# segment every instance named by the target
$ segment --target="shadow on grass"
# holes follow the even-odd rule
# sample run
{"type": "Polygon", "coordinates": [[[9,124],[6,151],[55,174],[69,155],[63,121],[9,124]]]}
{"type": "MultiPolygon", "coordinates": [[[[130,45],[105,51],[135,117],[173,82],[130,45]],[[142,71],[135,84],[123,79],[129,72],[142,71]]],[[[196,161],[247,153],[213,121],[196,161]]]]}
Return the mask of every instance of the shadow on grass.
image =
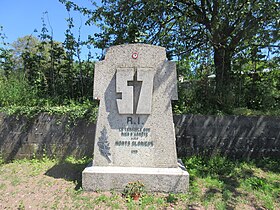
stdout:
{"type": "Polygon", "coordinates": [[[236,206],[238,197],[246,196],[247,194],[243,192],[242,193],[237,190],[237,189],[240,185],[240,181],[238,177],[219,177],[220,180],[224,182],[224,185],[222,189],[222,197],[226,204],[226,209],[231,210],[236,209],[236,206]],[[226,192],[230,192],[230,196],[228,193],[226,192]]]}
{"type": "Polygon", "coordinates": [[[247,196],[246,192],[242,192],[238,191],[242,180],[253,176],[253,171],[251,168],[243,166],[243,161],[231,160],[224,157],[219,156],[209,157],[202,157],[196,156],[185,160],[185,164],[190,173],[191,180],[190,185],[196,178],[200,178],[206,180],[207,176],[211,178],[211,180],[216,180],[216,181],[208,183],[210,185],[205,191],[202,197],[202,201],[207,201],[209,202],[214,199],[217,194],[221,194],[225,205],[226,209],[232,210],[236,208],[237,200],[240,197],[245,197],[247,196]]]}
{"type": "Polygon", "coordinates": [[[271,171],[271,172],[280,173],[280,169],[279,164],[280,166],[280,160],[278,159],[268,158],[264,158],[259,160],[254,160],[255,163],[257,167],[262,169],[262,170],[266,172],[271,171]]]}
{"type": "Polygon", "coordinates": [[[263,173],[262,176],[256,173],[256,169],[260,169],[266,172],[280,173],[279,164],[279,160],[269,159],[261,159],[248,161],[244,160],[232,160],[225,157],[218,156],[210,157],[202,157],[196,156],[185,159],[185,164],[190,173],[191,180],[190,187],[192,187],[192,181],[195,182],[196,178],[200,178],[206,182],[204,192],[201,201],[212,202],[218,197],[222,196],[222,201],[225,206],[225,209],[231,210],[236,209],[238,203],[240,203],[239,199],[245,200],[249,199],[249,205],[256,209],[264,209],[262,206],[269,209],[271,206],[276,205],[279,194],[280,184],[278,180],[268,179],[266,173],[263,173]],[[257,196],[256,192],[265,194],[264,201],[260,202],[256,200],[257,196]]]}
{"type": "Polygon", "coordinates": [[[238,179],[234,177],[227,177],[219,176],[214,179],[216,179],[222,182],[223,182],[223,186],[221,188],[214,186],[208,188],[205,192],[203,196],[203,200],[210,201],[214,198],[216,194],[222,194],[222,198],[225,203],[225,206],[227,210],[232,210],[236,208],[236,201],[238,197],[243,195],[244,197],[244,193],[237,192],[239,191],[237,189],[240,185],[240,183],[238,179]]]}
{"type": "Polygon", "coordinates": [[[66,162],[64,161],[57,164],[48,170],[45,174],[46,175],[52,177],[56,179],[65,179],[65,180],[74,182],[76,184],[75,189],[75,190],[79,190],[82,186],[82,172],[86,167],[89,164],[87,163],[76,163],[66,162]]]}

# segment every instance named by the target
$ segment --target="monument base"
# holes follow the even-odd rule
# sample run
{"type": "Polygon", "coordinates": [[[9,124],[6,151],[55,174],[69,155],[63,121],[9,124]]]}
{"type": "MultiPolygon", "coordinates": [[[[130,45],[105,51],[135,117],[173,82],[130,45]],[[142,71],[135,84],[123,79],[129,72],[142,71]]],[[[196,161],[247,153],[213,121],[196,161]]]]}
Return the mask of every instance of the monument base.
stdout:
{"type": "Polygon", "coordinates": [[[84,190],[89,191],[107,191],[111,190],[122,191],[129,182],[133,182],[138,180],[142,182],[145,186],[146,190],[152,192],[162,192],[183,193],[187,191],[189,186],[189,175],[181,161],[182,160],[178,160],[178,168],[158,168],[136,167],[119,167],[87,166],[82,173],[82,186],[84,190]]]}

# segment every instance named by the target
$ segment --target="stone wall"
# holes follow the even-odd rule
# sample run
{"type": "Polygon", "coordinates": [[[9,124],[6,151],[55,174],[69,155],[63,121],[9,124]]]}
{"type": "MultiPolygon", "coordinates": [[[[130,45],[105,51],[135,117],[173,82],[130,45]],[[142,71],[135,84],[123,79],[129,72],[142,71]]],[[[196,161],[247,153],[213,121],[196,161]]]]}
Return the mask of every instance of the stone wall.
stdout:
{"type": "MultiPolygon", "coordinates": [[[[197,154],[205,154],[210,155],[214,153],[218,153],[236,158],[245,158],[280,157],[280,117],[271,117],[215,116],[184,115],[174,116],[174,121],[176,128],[178,156],[182,157],[197,154]]],[[[43,113],[33,119],[29,119],[22,117],[7,116],[0,113],[0,155],[6,160],[18,158],[47,155],[63,158],[70,155],[77,157],[92,156],[93,152],[95,129],[95,124],[86,122],[82,120],[75,123],[70,123],[67,117],[61,117],[51,116],[43,113]]]]}
{"type": "Polygon", "coordinates": [[[72,124],[67,117],[61,117],[51,116],[43,113],[32,119],[28,119],[25,117],[21,117],[7,116],[0,113],[0,154],[5,160],[9,160],[19,158],[47,155],[49,156],[63,158],[71,155],[76,157],[91,156],[93,153],[95,129],[95,124],[86,122],[82,120],[72,124]]]}
{"type": "Polygon", "coordinates": [[[179,116],[174,116],[174,122],[176,126],[177,142],[177,150],[179,156],[189,156],[195,154],[206,154],[210,155],[214,153],[217,153],[235,158],[249,159],[254,158],[273,157],[275,158],[280,157],[280,117],[270,117],[260,116],[256,117],[234,116],[212,116],[190,115],[181,115],[179,116]]]}

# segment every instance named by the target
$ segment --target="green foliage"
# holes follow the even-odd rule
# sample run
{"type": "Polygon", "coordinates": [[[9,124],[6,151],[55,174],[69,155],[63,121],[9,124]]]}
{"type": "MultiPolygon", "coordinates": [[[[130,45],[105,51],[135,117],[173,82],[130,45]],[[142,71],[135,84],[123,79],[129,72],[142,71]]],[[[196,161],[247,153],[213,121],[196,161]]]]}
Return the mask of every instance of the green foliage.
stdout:
{"type": "Polygon", "coordinates": [[[236,84],[236,107],[242,107],[247,108],[253,110],[258,110],[264,112],[271,111],[275,111],[279,110],[280,104],[280,91],[279,86],[280,82],[280,77],[279,64],[275,63],[275,59],[268,61],[263,61],[261,60],[252,62],[250,61],[238,67],[239,75],[237,73],[236,84]]]}
{"type": "Polygon", "coordinates": [[[43,101],[41,105],[42,106],[18,106],[16,105],[0,107],[0,111],[9,115],[14,115],[18,116],[23,115],[31,118],[39,113],[45,112],[51,115],[66,116],[70,117],[69,118],[69,123],[74,122],[75,122],[79,119],[85,119],[91,122],[93,122],[96,120],[98,108],[97,105],[89,101],[84,101],[83,103],[79,103],[74,101],[70,101],[68,104],[56,106],[51,104],[48,104],[48,101],[43,101]]]}
{"type": "Polygon", "coordinates": [[[12,59],[12,52],[8,47],[7,48],[8,44],[6,41],[7,38],[5,33],[3,31],[3,26],[0,25],[0,74],[2,74],[6,76],[8,76],[13,68],[14,67],[14,63],[12,59]]]}
{"type": "Polygon", "coordinates": [[[149,1],[137,1],[111,0],[102,2],[99,6],[93,1],[93,8],[83,8],[71,1],[60,0],[66,7],[68,13],[65,40],[61,43],[54,40],[52,28],[50,23],[46,24],[47,12],[43,14],[41,31],[35,37],[36,30],[32,34],[19,38],[11,44],[7,43],[5,33],[0,25],[0,109],[9,114],[21,114],[32,116],[39,112],[47,112],[53,114],[69,114],[71,119],[76,119],[84,117],[94,121],[98,105],[92,102],[92,85],[95,63],[92,59],[90,49],[92,45],[103,50],[111,45],[129,43],[145,43],[166,46],[168,59],[177,59],[179,101],[174,102],[174,112],[178,114],[190,113],[195,114],[219,114],[256,115],[280,115],[280,96],[279,43],[277,2],[275,0],[250,2],[239,1],[235,3],[223,1],[215,1],[210,4],[208,1],[196,1],[176,2],[155,0],[149,1]],[[74,36],[75,25],[71,13],[72,9],[78,10],[89,18],[86,24],[97,24],[101,31],[85,40],[81,40],[80,27],[78,37],[74,36]],[[81,60],[81,48],[87,45],[89,52],[87,59],[81,60]]]}
{"type": "Polygon", "coordinates": [[[247,178],[244,182],[245,184],[254,190],[271,190],[269,186],[267,185],[266,184],[265,179],[257,177],[251,177],[247,178]]]}
{"type": "Polygon", "coordinates": [[[233,160],[217,155],[212,157],[200,156],[195,156],[184,159],[184,163],[185,163],[191,179],[190,184],[190,193],[194,195],[199,200],[195,202],[202,202],[204,206],[214,205],[218,210],[218,205],[223,209],[233,208],[236,204],[232,203],[248,201],[248,195],[254,200],[256,200],[255,206],[263,206],[268,209],[277,209],[279,206],[279,201],[277,201],[280,192],[279,183],[279,177],[274,173],[280,173],[276,164],[279,164],[279,160],[268,159],[251,161],[233,160]],[[204,194],[200,194],[200,187],[204,188],[204,194]]]}
{"type": "Polygon", "coordinates": [[[235,108],[232,112],[233,115],[251,116],[280,116],[280,109],[278,108],[270,109],[270,107],[267,107],[266,109],[262,111],[263,110],[254,110],[246,108],[235,108]]]}
{"type": "MultiPolygon", "coordinates": [[[[41,33],[37,38],[31,35],[20,38],[13,43],[10,49],[0,48],[0,111],[4,112],[10,115],[25,115],[31,117],[41,112],[58,115],[68,115],[71,122],[81,118],[85,118],[91,121],[95,121],[97,110],[97,103],[91,102],[92,98],[92,86],[94,62],[90,62],[90,56],[87,61],[75,61],[74,54],[70,57],[68,51],[74,48],[80,48],[81,43],[74,42],[73,36],[71,40],[75,43],[69,43],[69,37],[65,39],[67,44],[63,45],[53,40],[52,35],[48,35],[48,30],[43,17],[43,27],[41,33]]],[[[2,45],[6,47],[5,35],[1,32],[2,45]]],[[[79,52],[75,56],[79,56],[79,52]]]]}
{"type": "Polygon", "coordinates": [[[195,68],[190,65],[194,62],[189,59],[184,59],[177,62],[178,82],[178,92],[179,100],[174,102],[174,112],[177,114],[191,113],[192,114],[219,114],[220,110],[216,107],[215,87],[215,83],[213,78],[208,78],[208,76],[212,71],[211,66],[206,68],[207,67],[197,67],[195,68]]]}
{"type": "MultiPolygon", "coordinates": [[[[263,1],[259,0],[252,2],[239,1],[235,2],[223,1],[199,1],[195,0],[191,1],[162,1],[158,0],[144,1],[109,0],[104,2],[99,6],[93,2],[93,8],[88,8],[80,7],[72,1],[59,0],[66,5],[67,11],[71,8],[80,12],[89,17],[87,24],[94,24],[100,27],[100,33],[96,33],[93,37],[89,37],[95,46],[103,50],[112,45],[138,42],[159,45],[167,48],[167,56],[170,58],[175,57],[179,60],[190,59],[194,70],[197,72],[201,70],[205,72],[206,77],[201,77],[199,83],[202,83],[197,86],[191,96],[195,95],[200,92],[198,102],[191,105],[196,110],[203,110],[210,105],[210,111],[230,113],[234,106],[236,94],[235,85],[235,70],[233,65],[240,58],[244,59],[244,54],[249,54],[245,58],[253,62],[265,59],[265,52],[275,53],[279,52],[279,33],[277,33],[279,26],[279,22],[278,1],[274,0],[263,1]],[[214,87],[206,87],[210,85],[207,79],[208,73],[216,75],[215,79],[213,79],[214,87]]],[[[267,102],[263,88],[268,89],[259,85],[258,91],[252,91],[252,105],[254,106],[260,102],[264,104],[267,102]],[[254,100],[260,93],[263,93],[261,97],[254,100]]],[[[178,110],[187,111],[190,108],[182,108],[178,105],[178,110]]],[[[269,105],[274,102],[268,101],[269,105]]]]}
{"type": "Polygon", "coordinates": [[[64,116],[62,115],[68,115],[70,118],[70,120],[75,120],[85,118],[83,119],[87,119],[92,122],[96,120],[97,114],[98,109],[97,104],[90,102],[92,101],[87,100],[81,103],[76,102],[71,100],[68,104],[61,106],[53,106],[45,107],[44,113],[45,112],[47,112],[51,114],[64,116]]]}
{"type": "Polygon", "coordinates": [[[204,176],[202,177],[212,176],[216,177],[222,175],[228,175],[232,173],[232,169],[235,165],[235,163],[229,160],[225,157],[218,156],[210,157],[195,156],[184,160],[184,163],[187,167],[188,172],[189,170],[190,175],[194,177],[197,176],[204,176]]]}
{"type": "Polygon", "coordinates": [[[91,159],[92,158],[86,157],[85,157],[78,159],[72,156],[67,157],[64,161],[63,159],[63,162],[73,164],[81,165],[85,165],[89,163],[91,159]]]}
{"type": "MultiPolygon", "coordinates": [[[[89,50],[88,60],[80,60],[81,47],[87,43],[81,40],[79,35],[77,41],[72,32],[74,27],[73,20],[70,15],[70,10],[69,12],[69,18],[67,19],[68,27],[65,34],[65,41],[61,43],[53,40],[53,34],[51,26],[49,24],[49,29],[44,19],[49,17],[46,11],[42,18],[42,27],[41,32],[36,38],[33,34],[20,37],[10,45],[5,41],[6,35],[2,32],[3,27],[0,28],[0,66],[1,80],[5,80],[8,84],[14,82],[16,75],[18,81],[15,88],[19,87],[21,85],[26,87],[28,83],[31,92],[36,90],[36,95],[41,99],[51,100],[53,102],[60,105],[66,101],[73,100],[81,102],[85,100],[92,99],[92,86],[94,66],[94,62],[91,61],[92,58],[89,50]],[[10,73],[14,74],[9,77],[10,73]],[[19,83],[23,79],[22,84],[19,83]]],[[[26,101],[28,100],[29,94],[23,94],[22,97],[26,96],[26,101]]],[[[21,103],[17,103],[17,105],[25,105],[25,102],[21,103]]]]}
{"type": "Polygon", "coordinates": [[[145,187],[143,183],[138,180],[138,181],[133,182],[129,182],[125,187],[123,191],[123,196],[127,198],[129,197],[132,198],[135,196],[139,196],[143,193],[145,192],[145,187]]]}
{"type": "Polygon", "coordinates": [[[25,206],[23,200],[20,200],[18,207],[18,210],[25,210],[25,206]]]}
{"type": "Polygon", "coordinates": [[[33,106],[37,103],[36,98],[37,100],[37,91],[31,86],[30,86],[25,78],[24,74],[20,72],[13,72],[7,77],[3,76],[5,75],[0,75],[0,107],[3,106],[13,106],[18,105],[33,106]]]}
{"type": "Polygon", "coordinates": [[[63,46],[60,42],[55,42],[52,40],[47,40],[39,41],[35,46],[31,46],[20,53],[22,63],[18,66],[22,66],[24,72],[26,72],[26,76],[30,85],[38,90],[38,96],[45,98],[51,98],[61,103],[64,99],[81,100],[84,98],[91,98],[92,92],[92,83],[87,82],[92,81],[93,75],[94,63],[89,61],[75,61],[73,55],[70,56],[66,47],[70,47],[69,44],[63,46]]]}
{"type": "Polygon", "coordinates": [[[171,203],[176,204],[177,200],[178,202],[178,197],[177,199],[176,195],[172,194],[168,194],[167,198],[166,196],[166,201],[167,203],[171,203]]]}
{"type": "Polygon", "coordinates": [[[278,116],[280,112],[280,72],[279,70],[280,66],[270,61],[269,62],[259,61],[258,63],[260,67],[257,72],[251,71],[250,65],[246,64],[249,69],[240,69],[241,73],[236,72],[234,76],[234,85],[230,94],[231,102],[231,106],[226,110],[221,108],[215,103],[218,99],[215,95],[215,83],[213,78],[208,77],[209,73],[192,71],[189,66],[180,61],[177,65],[179,79],[178,86],[179,100],[174,103],[174,112],[178,114],[186,113],[197,114],[226,114],[243,115],[247,116],[252,115],[271,115],[278,116]],[[179,72],[188,72],[184,74],[179,72]]]}

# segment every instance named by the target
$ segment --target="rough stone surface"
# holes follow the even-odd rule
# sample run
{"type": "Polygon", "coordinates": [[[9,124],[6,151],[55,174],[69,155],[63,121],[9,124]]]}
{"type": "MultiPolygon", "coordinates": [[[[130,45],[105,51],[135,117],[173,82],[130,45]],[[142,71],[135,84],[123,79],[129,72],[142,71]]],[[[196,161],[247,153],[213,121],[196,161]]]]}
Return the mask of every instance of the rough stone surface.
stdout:
{"type": "Polygon", "coordinates": [[[183,192],[187,190],[189,176],[185,169],[178,166],[175,140],[175,132],[174,128],[171,101],[177,99],[177,86],[176,67],[174,62],[167,61],[165,49],[161,47],[143,44],[132,44],[110,47],[106,55],[105,60],[98,62],[95,67],[94,86],[94,97],[100,100],[96,129],[93,166],[86,168],[83,172],[83,188],[86,190],[108,190],[113,189],[118,190],[123,189],[126,184],[137,180],[141,180],[149,191],[178,192],[183,192]]]}
{"type": "Polygon", "coordinates": [[[192,115],[179,115],[174,117],[174,120],[176,128],[177,146],[178,156],[183,157],[194,155],[209,155],[218,154],[237,159],[244,159],[263,158],[267,157],[274,158],[280,158],[280,117],[258,116],[214,116],[192,115]]]}
{"type": "Polygon", "coordinates": [[[94,159],[94,166],[159,167],[177,167],[177,160],[175,140],[175,135],[171,105],[171,100],[177,99],[177,84],[175,63],[166,60],[166,55],[165,48],[150,45],[138,44],[124,45],[110,47],[106,55],[105,60],[96,63],[94,79],[94,97],[99,99],[100,103],[96,129],[94,159]],[[137,53],[137,60],[132,57],[133,53],[137,53]]]}
{"type": "MultiPolygon", "coordinates": [[[[280,158],[280,117],[274,117],[260,116],[256,117],[234,116],[213,116],[191,115],[176,115],[174,119],[176,134],[176,146],[179,157],[185,157],[200,154],[210,155],[216,153],[238,159],[243,158],[248,159],[269,157],[276,158],[280,158]]],[[[51,116],[43,113],[32,119],[28,119],[24,117],[18,117],[10,116],[0,113],[0,156],[6,160],[32,157],[46,155],[52,157],[64,158],[71,155],[80,158],[86,156],[90,157],[93,153],[94,144],[95,124],[80,120],[76,124],[69,123],[66,117],[51,116]]]]}
{"type": "Polygon", "coordinates": [[[175,168],[161,168],[139,167],[125,167],[91,166],[87,167],[83,172],[83,186],[84,190],[90,191],[97,190],[104,190],[108,191],[112,189],[118,191],[122,191],[127,183],[132,182],[139,180],[146,186],[148,186],[147,190],[154,192],[167,192],[180,193],[188,191],[189,181],[189,175],[182,163],[178,162],[179,167],[175,168]]]}
{"type": "Polygon", "coordinates": [[[24,158],[39,157],[45,155],[51,157],[64,158],[70,156],[70,155],[79,158],[91,155],[93,151],[95,128],[95,124],[87,122],[84,120],[80,120],[75,123],[69,123],[67,116],[60,117],[58,116],[53,116],[43,113],[32,119],[29,119],[23,116],[22,117],[8,116],[0,112],[0,157],[7,161],[15,159],[24,158]]]}

